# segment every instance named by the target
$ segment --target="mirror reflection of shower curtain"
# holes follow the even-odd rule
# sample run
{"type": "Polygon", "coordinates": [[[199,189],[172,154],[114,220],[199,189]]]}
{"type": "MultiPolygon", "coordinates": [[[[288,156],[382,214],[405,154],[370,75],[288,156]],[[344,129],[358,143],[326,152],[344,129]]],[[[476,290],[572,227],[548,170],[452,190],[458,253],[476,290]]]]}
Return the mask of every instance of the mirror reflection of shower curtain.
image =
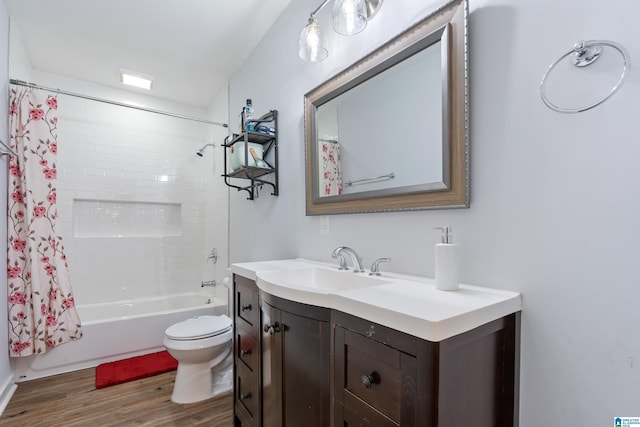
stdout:
{"type": "Polygon", "coordinates": [[[76,310],[69,278],[67,263],[61,236],[56,230],[58,215],[56,203],[57,153],[57,97],[38,90],[11,84],[10,91],[10,147],[19,155],[10,157],[8,191],[8,299],[10,356],[15,357],[43,353],[56,346],[82,337],[80,321],[76,310]]]}
{"type": "Polygon", "coordinates": [[[336,142],[320,141],[319,146],[320,154],[319,152],[320,164],[321,166],[319,171],[320,175],[320,184],[319,189],[322,196],[332,196],[342,194],[343,189],[341,171],[341,162],[340,145],[336,142]]]}

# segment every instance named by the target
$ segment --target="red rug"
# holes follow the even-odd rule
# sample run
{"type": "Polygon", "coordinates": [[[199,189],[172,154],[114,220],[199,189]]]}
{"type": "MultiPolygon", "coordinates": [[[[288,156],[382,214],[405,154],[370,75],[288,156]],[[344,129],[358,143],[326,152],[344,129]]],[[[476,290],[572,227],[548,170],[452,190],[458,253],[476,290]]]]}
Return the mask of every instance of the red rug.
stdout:
{"type": "Polygon", "coordinates": [[[126,382],[148,377],[171,371],[177,368],[178,362],[167,351],[163,351],[103,364],[96,366],[96,388],[98,389],[126,382]]]}

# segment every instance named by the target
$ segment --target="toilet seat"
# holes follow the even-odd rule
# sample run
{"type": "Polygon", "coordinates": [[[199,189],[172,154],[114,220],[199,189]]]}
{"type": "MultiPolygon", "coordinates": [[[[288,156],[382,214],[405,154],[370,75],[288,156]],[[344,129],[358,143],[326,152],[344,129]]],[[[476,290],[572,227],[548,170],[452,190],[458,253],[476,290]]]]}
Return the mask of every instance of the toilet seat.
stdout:
{"type": "Polygon", "coordinates": [[[232,327],[231,319],[225,315],[215,316],[206,315],[187,319],[175,324],[166,329],[165,334],[168,339],[179,341],[188,341],[204,339],[220,335],[230,331],[232,327]]]}

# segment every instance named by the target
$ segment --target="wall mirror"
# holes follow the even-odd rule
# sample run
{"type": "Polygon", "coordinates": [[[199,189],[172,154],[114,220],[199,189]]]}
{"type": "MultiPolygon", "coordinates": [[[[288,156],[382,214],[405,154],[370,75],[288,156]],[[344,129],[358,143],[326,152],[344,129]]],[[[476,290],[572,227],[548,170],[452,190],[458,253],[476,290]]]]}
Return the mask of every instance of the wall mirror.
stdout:
{"type": "Polygon", "coordinates": [[[306,207],[307,215],[319,215],[348,213],[469,207],[469,191],[467,0],[457,0],[449,3],[305,95],[306,207]]]}

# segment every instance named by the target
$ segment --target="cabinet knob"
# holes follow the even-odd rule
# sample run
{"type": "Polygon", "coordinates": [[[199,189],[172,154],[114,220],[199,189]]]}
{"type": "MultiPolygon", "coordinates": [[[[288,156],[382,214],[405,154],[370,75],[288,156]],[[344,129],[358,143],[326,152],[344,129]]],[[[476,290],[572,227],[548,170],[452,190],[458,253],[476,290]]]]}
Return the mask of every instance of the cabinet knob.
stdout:
{"type": "Polygon", "coordinates": [[[251,354],[251,349],[246,349],[248,350],[241,350],[240,352],[240,356],[246,356],[251,354]]]}
{"type": "Polygon", "coordinates": [[[362,383],[365,388],[371,388],[375,383],[376,385],[376,381],[373,375],[362,375],[362,383]]]}
{"type": "Polygon", "coordinates": [[[276,334],[274,333],[280,332],[280,326],[278,322],[276,322],[272,325],[270,325],[266,323],[263,325],[263,329],[264,333],[268,333],[271,335],[276,334]]]}
{"type": "Polygon", "coordinates": [[[241,306],[241,311],[247,311],[252,309],[252,305],[250,304],[245,305],[241,306]]]}
{"type": "Polygon", "coordinates": [[[240,396],[240,400],[243,401],[247,400],[247,399],[251,398],[251,393],[249,392],[250,393],[242,394],[240,396]]]}

